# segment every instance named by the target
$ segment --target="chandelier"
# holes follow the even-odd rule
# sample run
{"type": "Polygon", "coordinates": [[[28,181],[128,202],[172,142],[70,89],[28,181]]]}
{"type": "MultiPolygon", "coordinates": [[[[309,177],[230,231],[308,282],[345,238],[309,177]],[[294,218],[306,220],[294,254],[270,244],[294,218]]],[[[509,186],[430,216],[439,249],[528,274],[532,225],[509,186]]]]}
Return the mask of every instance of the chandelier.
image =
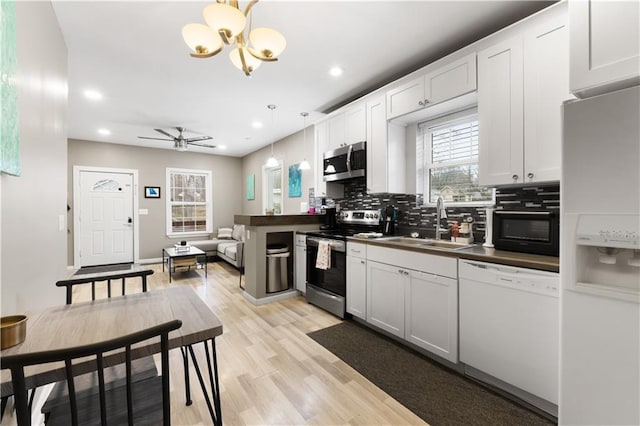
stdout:
{"type": "Polygon", "coordinates": [[[286,41],[283,35],[276,30],[266,27],[252,28],[252,8],[258,0],[251,0],[241,12],[238,0],[218,0],[217,3],[206,6],[202,12],[207,25],[199,23],[191,23],[184,26],[182,30],[183,39],[192,51],[190,55],[196,58],[206,58],[214,56],[223,50],[225,44],[234,48],[229,54],[231,62],[248,76],[264,62],[277,61],[278,56],[282,53],[286,46],[286,41]],[[250,21],[247,29],[247,19],[250,21]]]}

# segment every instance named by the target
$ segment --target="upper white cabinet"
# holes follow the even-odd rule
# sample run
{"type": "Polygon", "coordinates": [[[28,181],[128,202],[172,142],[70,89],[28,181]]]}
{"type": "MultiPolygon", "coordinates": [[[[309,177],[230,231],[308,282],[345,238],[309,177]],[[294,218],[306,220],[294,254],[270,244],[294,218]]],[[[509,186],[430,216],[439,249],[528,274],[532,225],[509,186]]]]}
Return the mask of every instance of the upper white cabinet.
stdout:
{"type": "Polygon", "coordinates": [[[581,97],[590,96],[640,84],[640,3],[636,1],[613,1],[583,0],[569,2],[570,37],[570,60],[571,64],[570,79],[571,91],[581,97]]]}
{"type": "Polygon", "coordinates": [[[346,140],[345,135],[345,116],[343,112],[330,118],[327,123],[329,131],[329,136],[326,151],[330,151],[340,147],[344,145],[346,140]]]}
{"type": "Polygon", "coordinates": [[[323,179],[323,172],[324,168],[323,157],[324,152],[328,151],[329,139],[329,129],[328,120],[315,124],[315,136],[316,148],[315,152],[316,156],[315,163],[315,196],[322,196],[326,195],[326,183],[323,179]]]}
{"type": "Polygon", "coordinates": [[[367,152],[367,192],[372,193],[380,193],[384,192],[401,193],[405,191],[405,185],[404,170],[406,162],[405,157],[405,128],[399,125],[387,122],[385,95],[379,95],[368,100],[366,104],[366,130],[367,152]]]}
{"type": "Polygon", "coordinates": [[[560,156],[562,132],[561,117],[561,103],[572,97],[569,93],[568,32],[564,13],[554,13],[528,28],[522,35],[501,42],[478,53],[479,173],[480,184],[488,186],[560,180],[560,156]]]}
{"type": "Polygon", "coordinates": [[[391,119],[456,97],[475,90],[477,86],[476,79],[476,54],[472,53],[463,58],[448,64],[423,76],[418,77],[387,92],[387,119],[391,119]]]}
{"type": "Polygon", "coordinates": [[[365,103],[361,102],[344,112],[345,134],[345,144],[351,144],[366,141],[366,118],[365,103]]]}

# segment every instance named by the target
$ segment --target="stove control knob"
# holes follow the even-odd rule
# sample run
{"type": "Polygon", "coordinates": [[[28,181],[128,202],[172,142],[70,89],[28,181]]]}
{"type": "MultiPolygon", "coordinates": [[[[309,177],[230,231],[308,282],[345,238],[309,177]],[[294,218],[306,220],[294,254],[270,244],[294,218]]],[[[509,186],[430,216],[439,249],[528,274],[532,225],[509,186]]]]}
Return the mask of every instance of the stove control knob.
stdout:
{"type": "Polygon", "coordinates": [[[376,213],[372,216],[376,219],[378,218],[378,214],[376,213]]]}

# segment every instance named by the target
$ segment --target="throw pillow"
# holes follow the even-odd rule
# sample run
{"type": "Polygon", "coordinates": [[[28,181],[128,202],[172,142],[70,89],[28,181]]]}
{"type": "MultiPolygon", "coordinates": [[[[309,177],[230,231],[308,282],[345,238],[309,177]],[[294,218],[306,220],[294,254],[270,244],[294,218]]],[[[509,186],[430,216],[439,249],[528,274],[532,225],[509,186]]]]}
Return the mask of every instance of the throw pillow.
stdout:
{"type": "Polygon", "coordinates": [[[239,241],[243,241],[244,227],[243,225],[234,225],[233,227],[232,238],[235,240],[239,241]]]}
{"type": "Polygon", "coordinates": [[[220,239],[231,239],[232,237],[232,229],[230,228],[219,228],[218,231],[217,238],[220,239]]]}

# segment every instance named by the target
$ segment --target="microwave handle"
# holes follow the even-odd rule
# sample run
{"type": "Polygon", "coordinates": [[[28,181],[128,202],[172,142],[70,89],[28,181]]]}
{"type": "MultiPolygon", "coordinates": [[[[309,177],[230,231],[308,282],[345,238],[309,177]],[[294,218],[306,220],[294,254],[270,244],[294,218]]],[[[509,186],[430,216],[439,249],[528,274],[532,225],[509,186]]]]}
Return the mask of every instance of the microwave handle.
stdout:
{"type": "Polygon", "coordinates": [[[347,170],[350,174],[351,172],[351,156],[353,148],[353,146],[351,145],[349,145],[347,155],[346,164],[347,170]]]}
{"type": "Polygon", "coordinates": [[[550,215],[553,213],[549,211],[517,211],[505,210],[503,211],[494,211],[494,213],[500,215],[504,214],[519,215],[550,215]]]}

